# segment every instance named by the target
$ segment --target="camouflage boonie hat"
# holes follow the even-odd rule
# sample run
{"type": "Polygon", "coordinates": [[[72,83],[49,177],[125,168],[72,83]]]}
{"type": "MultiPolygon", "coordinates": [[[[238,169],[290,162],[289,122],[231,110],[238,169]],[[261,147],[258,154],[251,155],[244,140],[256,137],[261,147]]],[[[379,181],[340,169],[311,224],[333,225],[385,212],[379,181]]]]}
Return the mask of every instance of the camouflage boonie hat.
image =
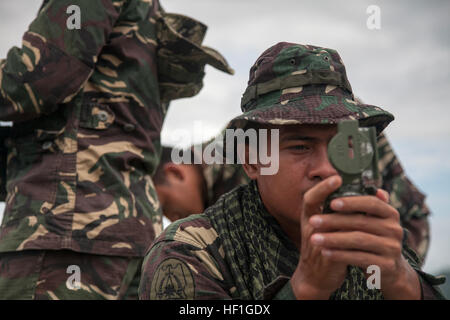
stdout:
{"type": "Polygon", "coordinates": [[[376,126],[378,134],[394,119],[393,115],[376,106],[361,103],[355,99],[352,89],[347,77],[344,64],[336,50],[309,45],[280,42],[265,51],[257,60],[250,70],[250,77],[247,88],[243,95],[241,102],[241,108],[244,113],[230,121],[228,128],[244,128],[249,121],[265,124],[281,125],[298,124],[334,124],[345,119],[358,119],[362,126],[376,126]]]}

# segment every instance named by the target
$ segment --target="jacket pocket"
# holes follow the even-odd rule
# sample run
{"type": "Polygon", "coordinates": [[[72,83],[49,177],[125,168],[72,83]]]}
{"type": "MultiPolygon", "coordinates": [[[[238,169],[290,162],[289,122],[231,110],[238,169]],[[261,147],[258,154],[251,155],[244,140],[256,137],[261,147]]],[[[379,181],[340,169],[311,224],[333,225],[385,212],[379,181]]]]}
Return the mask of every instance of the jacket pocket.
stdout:
{"type": "Polygon", "coordinates": [[[115,119],[115,114],[108,105],[91,102],[83,104],[81,113],[80,118],[80,122],[79,126],[82,128],[92,129],[99,130],[104,130],[110,127],[114,123],[115,119]]]}
{"type": "Polygon", "coordinates": [[[57,139],[61,136],[63,129],[59,131],[48,131],[39,129],[28,135],[18,138],[7,138],[5,142],[8,150],[6,161],[7,165],[6,169],[7,183],[6,182],[7,195],[6,200],[7,212],[15,212],[21,215],[28,215],[36,213],[36,207],[46,203],[46,206],[54,204],[55,200],[58,183],[58,172],[61,162],[61,152],[58,146],[57,139]]]}

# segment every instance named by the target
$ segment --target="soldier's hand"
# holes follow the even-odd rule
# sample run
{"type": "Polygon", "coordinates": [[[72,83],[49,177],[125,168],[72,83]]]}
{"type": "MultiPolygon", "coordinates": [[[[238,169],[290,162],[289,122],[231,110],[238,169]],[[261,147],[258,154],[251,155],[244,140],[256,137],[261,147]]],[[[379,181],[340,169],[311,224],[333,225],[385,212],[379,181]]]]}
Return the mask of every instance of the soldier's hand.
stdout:
{"type": "MultiPolygon", "coordinates": [[[[317,186],[310,190],[312,194],[305,195],[302,222],[305,226],[302,230],[307,232],[301,240],[306,242],[302,249],[315,253],[315,266],[326,266],[332,270],[329,275],[319,272],[323,276],[322,281],[328,288],[332,289],[343,272],[341,267],[348,265],[358,266],[366,270],[369,265],[375,265],[379,267],[381,272],[381,289],[386,299],[402,298],[407,299],[420,298],[420,284],[416,273],[402,255],[402,247],[403,231],[400,225],[399,214],[397,210],[388,204],[389,195],[380,189],[375,196],[363,196],[339,198],[332,201],[331,208],[336,212],[332,214],[321,214],[311,204],[322,198],[323,193],[314,189],[318,187],[325,193],[326,187],[317,186]],[[321,257],[317,256],[316,251],[320,251],[321,257]],[[306,223],[303,218],[307,218],[306,223]]],[[[328,183],[334,178],[330,178],[322,182],[328,183]]],[[[306,266],[303,261],[302,269],[306,266]]]]}
{"type": "Polygon", "coordinates": [[[340,287],[346,276],[347,272],[347,261],[340,262],[333,260],[328,257],[323,255],[323,247],[317,245],[312,242],[313,236],[317,230],[315,226],[310,223],[311,217],[319,215],[322,216],[323,205],[326,198],[342,184],[342,179],[338,176],[332,176],[322,181],[309,190],[304,194],[302,206],[300,209],[301,246],[300,251],[300,260],[295,272],[291,278],[291,285],[295,294],[298,299],[328,299],[331,294],[340,287]]]}
{"type": "Polygon", "coordinates": [[[301,248],[299,264],[291,280],[294,292],[299,299],[327,299],[342,283],[345,278],[347,265],[358,266],[366,270],[369,265],[377,265],[381,272],[381,289],[386,299],[402,298],[411,299],[420,297],[420,284],[416,273],[402,255],[402,247],[403,231],[400,225],[398,212],[387,203],[389,198],[385,191],[379,190],[375,196],[364,196],[340,198],[332,201],[331,208],[336,212],[332,214],[322,214],[323,204],[327,196],[337,189],[342,183],[341,177],[334,176],[326,179],[315,186],[305,193],[301,210],[301,248]]]}
{"type": "Polygon", "coordinates": [[[366,270],[368,266],[375,265],[379,267],[381,272],[381,289],[385,297],[389,299],[399,298],[420,299],[420,284],[416,273],[402,255],[402,248],[403,230],[400,224],[400,216],[397,210],[388,204],[389,195],[384,190],[378,190],[376,196],[366,196],[348,197],[336,199],[331,202],[331,207],[336,213],[324,215],[317,215],[310,217],[309,222],[315,229],[312,238],[312,243],[321,250],[322,254],[332,261],[360,267],[366,270]]]}

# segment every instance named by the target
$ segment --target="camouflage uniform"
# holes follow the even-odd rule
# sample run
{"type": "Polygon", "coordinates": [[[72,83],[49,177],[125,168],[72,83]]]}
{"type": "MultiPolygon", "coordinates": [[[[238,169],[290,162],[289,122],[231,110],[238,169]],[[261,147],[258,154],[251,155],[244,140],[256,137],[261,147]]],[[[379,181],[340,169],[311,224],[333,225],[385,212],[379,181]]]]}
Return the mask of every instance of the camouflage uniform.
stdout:
{"type": "MultiPolygon", "coordinates": [[[[402,225],[408,232],[407,241],[409,246],[417,253],[420,258],[420,265],[423,265],[429,245],[429,226],[428,219],[430,212],[425,202],[425,197],[405,175],[403,169],[384,134],[382,132],[378,138],[379,170],[382,176],[381,188],[389,192],[391,205],[399,211],[402,225]]],[[[223,194],[230,191],[238,185],[245,184],[250,181],[244,171],[241,165],[235,164],[203,164],[203,173],[206,189],[206,207],[213,205],[219,198],[223,194]]],[[[204,146],[208,145],[212,141],[208,141],[204,146]]]]}
{"type": "MultiPolygon", "coordinates": [[[[97,255],[106,264],[122,270],[122,276],[109,283],[105,271],[90,276],[97,281],[104,278],[105,298],[119,297],[125,270],[130,269],[137,275],[134,259],[142,259],[146,249],[161,230],[161,211],[151,177],[159,161],[161,128],[170,100],[196,95],[201,88],[206,63],[226,72],[233,73],[224,58],[215,50],[201,45],[207,26],[187,17],[163,12],[158,0],[46,0],[23,38],[23,47],[10,49],[6,60],[0,61],[0,120],[15,121],[11,131],[4,142],[7,147],[6,207],[0,231],[0,250],[2,254],[0,270],[0,297],[13,280],[19,286],[28,282],[27,275],[15,273],[14,257],[29,255],[29,262],[51,265],[58,264],[58,257],[49,252],[40,255],[29,250],[69,250],[74,256],[67,260],[76,261],[77,253],[97,255]],[[81,11],[81,29],[70,30],[66,27],[67,7],[77,4],[81,11]]],[[[96,271],[96,264],[91,262],[84,272],[96,271]]],[[[67,266],[61,262],[60,268],[63,272],[67,266]]],[[[36,296],[31,288],[31,296],[36,296]]]]}
{"type": "MultiPolygon", "coordinates": [[[[264,207],[255,180],[225,194],[202,214],[191,216],[173,223],[155,240],[145,258],[139,292],[140,299],[294,299],[289,280],[297,265],[301,254],[275,219],[264,207]]],[[[288,124],[309,124],[336,123],[344,119],[358,119],[362,125],[376,127],[379,134],[393,119],[392,115],[378,107],[359,103],[355,100],[341,59],[335,50],[312,46],[299,45],[288,43],[280,43],[265,51],[251,69],[249,85],[243,97],[241,107],[244,114],[233,119],[228,128],[244,128],[248,121],[281,125],[288,124]]],[[[331,295],[329,299],[384,299],[381,290],[371,290],[367,288],[363,270],[349,265],[346,278],[339,289],[331,295]]],[[[420,271],[420,260],[404,239],[402,252],[405,258],[418,273],[421,285],[423,299],[444,298],[435,286],[442,283],[441,279],[420,271]]]]}
{"type": "Polygon", "coordinates": [[[430,228],[428,219],[430,215],[430,211],[425,201],[425,195],[419,191],[406,175],[402,167],[385,135],[381,134],[378,139],[379,166],[379,171],[382,177],[382,189],[386,190],[390,195],[390,204],[400,213],[401,224],[406,232],[406,240],[409,246],[416,252],[420,259],[420,265],[423,266],[429,246],[430,232],[430,228]]]}
{"type": "MultiPolygon", "coordinates": [[[[297,265],[299,257],[298,249],[290,240],[273,217],[266,210],[262,204],[255,181],[241,186],[224,195],[211,207],[202,214],[192,215],[171,224],[153,244],[144,261],[139,294],[140,299],[164,300],[176,299],[294,299],[289,280],[297,265]]],[[[382,293],[377,290],[368,290],[362,269],[350,266],[348,275],[340,288],[329,299],[382,299],[382,293]]],[[[430,284],[440,283],[438,279],[420,270],[419,259],[411,249],[404,243],[403,253],[412,266],[420,275],[424,299],[431,299],[439,295],[430,284]]]]}

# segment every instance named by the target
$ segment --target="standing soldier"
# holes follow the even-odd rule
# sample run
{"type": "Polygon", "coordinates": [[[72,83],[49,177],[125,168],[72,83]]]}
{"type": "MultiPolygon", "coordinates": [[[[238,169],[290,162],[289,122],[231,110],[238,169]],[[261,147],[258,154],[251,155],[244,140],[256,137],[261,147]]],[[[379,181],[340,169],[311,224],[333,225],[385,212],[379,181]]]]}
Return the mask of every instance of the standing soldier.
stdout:
{"type": "Polygon", "coordinates": [[[13,126],[3,142],[7,146],[6,207],[0,231],[0,299],[109,299],[136,298],[142,259],[147,248],[161,230],[161,211],[151,177],[158,163],[160,154],[160,133],[170,100],[195,95],[201,90],[205,64],[209,64],[230,74],[232,70],[218,52],[202,45],[207,26],[190,18],[164,12],[157,0],[45,0],[37,16],[23,37],[22,49],[14,48],[9,51],[7,59],[0,61],[0,120],[13,122],[13,126]],[[80,28],[68,28],[68,19],[78,18],[67,13],[74,8],[79,8],[80,28]]]}

